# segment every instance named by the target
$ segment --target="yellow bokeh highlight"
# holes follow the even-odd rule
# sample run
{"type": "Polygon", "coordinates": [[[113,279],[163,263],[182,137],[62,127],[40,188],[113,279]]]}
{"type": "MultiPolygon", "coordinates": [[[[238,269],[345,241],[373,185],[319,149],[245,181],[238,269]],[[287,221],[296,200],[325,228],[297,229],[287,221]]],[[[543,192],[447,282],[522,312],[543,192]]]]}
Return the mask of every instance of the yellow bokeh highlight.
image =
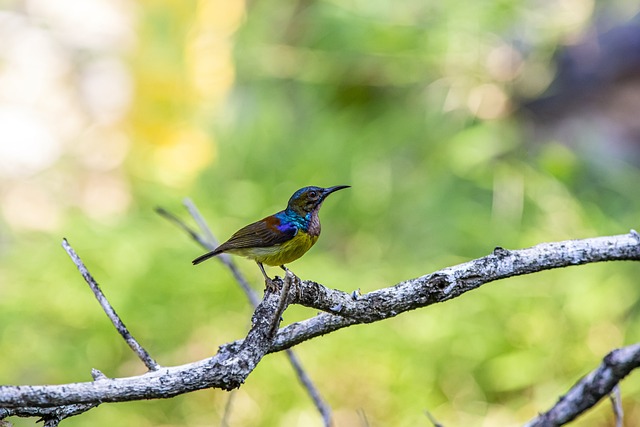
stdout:
{"type": "Polygon", "coordinates": [[[167,185],[176,186],[182,185],[195,179],[200,172],[215,159],[215,146],[212,136],[197,128],[178,128],[173,130],[166,136],[165,142],[154,151],[154,159],[158,178],[167,185]]]}
{"type": "Polygon", "coordinates": [[[187,70],[190,81],[197,96],[205,98],[209,105],[217,105],[223,101],[235,82],[235,68],[232,55],[233,45],[231,37],[243,20],[245,12],[245,3],[241,1],[217,1],[199,1],[196,13],[196,24],[188,39],[185,53],[187,70]]]}
{"type": "Polygon", "coordinates": [[[193,37],[187,46],[186,59],[190,80],[195,92],[199,97],[206,98],[208,102],[219,103],[224,99],[235,81],[235,69],[232,60],[232,45],[228,41],[208,32],[202,32],[193,37]]]}
{"type": "Polygon", "coordinates": [[[230,36],[238,29],[244,18],[246,11],[246,6],[243,0],[202,0],[198,2],[196,14],[196,19],[197,25],[215,31],[221,35],[230,36]]]}

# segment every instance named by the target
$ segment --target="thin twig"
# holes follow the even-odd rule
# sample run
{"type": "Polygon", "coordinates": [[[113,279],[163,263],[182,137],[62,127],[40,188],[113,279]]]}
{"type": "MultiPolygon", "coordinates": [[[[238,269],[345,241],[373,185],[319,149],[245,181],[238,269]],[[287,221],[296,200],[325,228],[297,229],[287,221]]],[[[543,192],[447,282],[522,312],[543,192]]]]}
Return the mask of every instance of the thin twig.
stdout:
{"type": "Polygon", "coordinates": [[[287,300],[291,286],[293,280],[301,281],[289,270],[286,269],[282,287],[280,291],[280,299],[276,315],[273,320],[271,325],[270,334],[274,337],[282,319],[282,316],[287,305],[287,300]]]}
{"type": "MultiPolygon", "coordinates": [[[[192,201],[188,197],[182,202],[205,236],[208,236],[208,240],[202,237],[201,234],[195,231],[174,215],[162,208],[157,208],[156,211],[162,216],[174,223],[180,228],[187,232],[194,240],[206,249],[213,250],[217,245],[217,241],[206,221],[192,201]]],[[[293,350],[287,348],[286,352],[289,359],[300,382],[307,391],[318,411],[321,414],[325,427],[331,426],[331,409],[322,398],[317,388],[305,371],[293,350]]],[[[248,282],[232,260],[227,254],[222,254],[217,258],[229,269],[247,297],[251,305],[255,307],[259,300],[257,294],[251,287],[248,282]]],[[[284,302],[281,298],[280,305],[284,302]]],[[[282,310],[281,306],[278,311],[282,310]]],[[[282,316],[281,312],[278,316],[282,316]]]]}
{"type": "Polygon", "coordinates": [[[428,418],[434,427],[444,427],[444,425],[438,422],[435,418],[430,412],[431,411],[425,411],[425,414],[428,418]]]}
{"type": "Polygon", "coordinates": [[[296,354],[292,349],[287,349],[286,354],[290,362],[293,367],[300,382],[307,391],[315,406],[320,413],[325,427],[328,427],[332,425],[331,416],[331,409],[323,400],[313,382],[306,372],[302,367],[301,363],[298,359],[296,354]]]}
{"type": "MultiPolygon", "coordinates": [[[[217,257],[231,272],[251,303],[252,307],[256,307],[259,301],[259,297],[237,267],[228,254],[222,254],[217,257]]],[[[201,230],[208,239],[208,240],[200,238],[209,244],[203,246],[207,249],[212,250],[216,248],[218,243],[206,221],[190,198],[185,198],[183,204],[198,225],[201,230]]]]}
{"type": "Polygon", "coordinates": [[[195,231],[174,215],[161,207],[156,207],[155,212],[176,225],[188,234],[193,239],[202,246],[206,248],[211,250],[215,248],[215,244],[209,242],[204,239],[195,231]]]}
{"type": "Polygon", "coordinates": [[[208,249],[212,250],[217,247],[219,243],[203,216],[198,209],[193,201],[189,198],[183,199],[183,204],[198,226],[202,232],[205,236],[204,240],[209,243],[208,249]]]}
{"type": "Polygon", "coordinates": [[[620,388],[619,384],[617,384],[609,395],[612,406],[614,413],[616,423],[616,427],[623,427],[624,421],[624,411],[622,405],[621,397],[620,388]]]}
{"type": "MultiPolygon", "coordinates": [[[[175,224],[184,231],[195,241],[204,248],[211,251],[217,247],[217,241],[205,223],[199,223],[200,228],[203,228],[205,234],[213,236],[209,241],[177,217],[163,208],[159,207],[155,209],[157,213],[166,219],[175,224]]],[[[259,302],[258,296],[240,272],[235,264],[227,254],[222,254],[217,257],[232,273],[234,277],[245,293],[254,309],[259,302]]],[[[197,223],[202,217],[197,209],[190,199],[184,199],[184,205],[197,223]]]]}
{"type": "Polygon", "coordinates": [[[357,412],[359,416],[363,427],[369,427],[370,425],[365,411],[361,408],[357,410],[357,412]]]}
{"type": "Polygon", "coordinates": [[[145,365],[149,370],[153,371],[157,370],[161,367],[138,342],[130,333],[105,296],[101,290],[98,284],[92,276],[80,258],[70,245],[66,239],[63,239],[62,246],[70,257],[89,286],[106,314],[109,318],[117,330],[129,346],[145,365]]]}
{"type": "Polygon", "coordinates": [[[237,391],[233,390],[228,393],[227,401],[225,405],[223,415],[222,417],[220,426],[223,427],[229,427],[229,423],[228,421],[231,411],[233,400],[237,391]]]}
{"type": "Polygon", "coordinates": [[[195,362],[178,366],[166,367],[140,375],[128,377],[57,385],[0,385],[0,417],[5,410],[29,407],[47,407],[86,403],[122,402],[126,401],[168,398],[193,391],[214,388],[230,390],[240,387],[270,348],[273,338],[269,336],[270,321],[278,307],[278,296],[272,293],[266,293],[264,298],[253,313],[251,320],[251,328],[240,345],[222,345],[215,356],[195,362]]]}

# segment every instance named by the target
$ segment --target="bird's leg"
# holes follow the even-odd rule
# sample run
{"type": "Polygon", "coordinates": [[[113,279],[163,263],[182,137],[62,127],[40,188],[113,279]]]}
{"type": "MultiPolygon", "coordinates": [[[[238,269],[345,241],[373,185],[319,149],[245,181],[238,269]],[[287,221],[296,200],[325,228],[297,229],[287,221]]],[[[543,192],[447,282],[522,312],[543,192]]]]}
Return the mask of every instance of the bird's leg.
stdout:
{"type": "Polygon", "coordinates": [[[286,272],[284,273],[288,272],[292,274],[295,278],[299,280],[299,277],[291,270],[287,267],[284,265],[280,265],[280,269],[281,268],[286,272]]]}
{"type": "MultiPolygon", "coordinates": [[[[299,282],[300,278],[299,277],[284,265],[280,265],[280,266],[285,272],[285,276],[287,271],[288,272],[291,273],[299,282]]],[[[301,296],[301,288],[298,283],[295,287],[299,299],[301,296]]]]}
{"type": "MultiPolygon", "coordinates": [[[[300,278],[292,271],[285,265],[281,265],[280,268],[284,270],[286,276],[287,271],[293,275],[297,280],[300,280],[300,278]]],[[[300,286],[296,286],[296,290],[298,294],[298,298],[300,298],[300,286]]]]}
{"type": "Polygon", "coordinates": [[[292,282],[294,280],[291,276],[296,277],[294,274],[283,265],[280,266],[285,270],[285,276],[283,279],[283,284],[282,288],[279,302],[275,317],[271,324],[269,335],[271,337],[273,337],[277,331],[279,324],[283,320],[282,315],[286,307],[286,303],[292,282]]]}
{"type": "Polygon", "coordinates": [[[281,268],[286,272],[290,272],[293,276],[297,277],[289,268],[284,265],[280,265],[281,268]]]}
{"type": "Polygon", "coordinates": [[[262,263],[257,261],[256,261],[265,279],[265,282],[266,288],[272,292],[274,292],[277,290],[277,286],[273,283],[273,281],[266,273],[262,263]]]}

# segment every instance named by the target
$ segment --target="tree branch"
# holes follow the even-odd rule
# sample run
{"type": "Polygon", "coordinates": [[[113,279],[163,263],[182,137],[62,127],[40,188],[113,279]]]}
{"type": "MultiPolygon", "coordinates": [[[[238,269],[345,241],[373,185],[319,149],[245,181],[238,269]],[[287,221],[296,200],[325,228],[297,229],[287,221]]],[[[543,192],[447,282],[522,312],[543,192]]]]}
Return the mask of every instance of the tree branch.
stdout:
{"type": "MultiPolygon", "coordinates": [[[[86,403],[111,402],[170,397],[191,391],[213,387],[228,390],[239,386],[255,367],[265,353],[283,350],[301,342],[356,323],[369,323],[389,318],[410,310],[449,300],[492,281],[549,269],[596,262],[619,260],[640,260],[640,237],[633,230],[631,234],[542,244],[526,249],[510,251],[497,247],[491,255],[414,279],[355,298],[350,294],[326,288],[314,282],[293,280],[287,303],[299,303],[328,312],[307,320],[289,325],[278,332],[273,343],[268,339],[270,322],[277,310],[279,294],[268,292],[253,314],[253,326],[245,340],[223,345],[214,357],[186,365],[162,368],[139,376],[114,379],[101,379],[91,382],[49,386],[0,386],[0,408],[11,409],[30,407],[46,407],[86,403]]],[[[640,349],[638,344],[615,351],[606,357],[602,367],[586,378],[598,378],[594,384],[614,384],[602,388],[605,396],[617,382],[639,364],[640,349]]],[[[583,387],[586,393],[592,389],[583,387]]]]}
{"type": "MultiPolygon", "coordinates": [[[[240,271],[232,260],[230,255],[226,254],[222,254],[217,257],[230,271],[238,284],[244,292],[253,308],[258,305],[259,299],[257,294],[240,271]]],[[[217,239],[216,239],[206,221],[190,198],[185,198],[183,204],[198,225],[202,232],[206,237],[205,241],[209,243],[202,246],[208,250],[214,250],[218,245],[217,239]]]]}
{"type": "Polygon", "coordinates": [[[75,251],[69,244],[67,240],[63,238],[62,246],[70,257],[93,292],[96,298],[116,329],[120,334],[129,346],[145,365],[150,370],[156,370],[160,367],[158,364],[130,333],[105,296],[99,286],[75,251]]]}
{"type": "MultiPolygon", "coordinates": [[[[194,203],[189,198],[185,198],[183,204],[198,225],[204,236],[193,230],[177,217],[162,208],[157,208],[156,212],[175,224],[189,235],[194,240],[206,249],[211,250],[215,249],[218,243],[210,228],[194,203]]],[[[331,409],[322,398],[317,388],[309,376],[305,371],[300,361],[292,349],[286,349],[286,354],[300,382],[307,391],[315,406],[321,415],[325,426],[326,427],[331,426],[331,409]]],[[[230,256],[226,254],[222,254],[217,257],[231,272],[238,284],[244,292],[251,305],[255,308],[259,301],[258,296],[232,260],[230,256]]],[[[283,289],[281,294],[284,295],[288,294],[288,289],[283,289]]],[[[279,320],[281,313],[274,319],[279,320]]]]}
{"type": "Polygon", "coordinates": [[[85,412],[99,405],[99,403],[91,403],[87,404],[75,404],[63,406],[47,407],[23,407],[7,409],[5,408],[0,408],[0,420],[10,416],[29,417],[40,417],[39,421],[44,421],[48,425],[56,425],[62,420],[85,412]]]}
{"type": "Polygon", "coordinates": [[[540,415],[528,423],[525,427],[553,427],[562,425],[571,421],[611,393],[620,381],[634,369],[640,367],[640,343],[614,350],[606,356],[600,366],[578,382],[548,411],[540,415]]]}
{"type": "Polygon", "coordinates": [[[280,351],[310,339],[356,324],[369,323],[393,317],[411,310],[450,300],[485,284],[505,278],[575,265],[608,261],[640,260],[640,236],[633,229],[629,234],[541,244],[521,250],[507,250],[499,247],[495,248],[492,254],[472,261],[443,269],[434,273],[413,279],[357,297],[341,291],[329,289],[313,281],[302,281],[294,283],[299,299],[296,303],[327,312],[306,320],[288,325],[280,330],[270,352],[280,351]]]}
{"type": "Polygon", "coordinates": [[[165,367],[137,376],[122,378],[105,378],[90,382],[55,385],[31,386],[0,386],[0,408],[46,407],[85,403],[117,402],[147,399],[166,398],[192,391],[208,388],[217,388],[229,390],[239,387],[267,352],[270,346],[269,333],[272,319],[278,309],[279,297],[278,293],[267,293],[254,312],[252,319],[252,326],[247,336],[240,345],[233,348],[225,345],[220,347],[218,353],[213,357],[196,362],[175,367],[165,367]]]}

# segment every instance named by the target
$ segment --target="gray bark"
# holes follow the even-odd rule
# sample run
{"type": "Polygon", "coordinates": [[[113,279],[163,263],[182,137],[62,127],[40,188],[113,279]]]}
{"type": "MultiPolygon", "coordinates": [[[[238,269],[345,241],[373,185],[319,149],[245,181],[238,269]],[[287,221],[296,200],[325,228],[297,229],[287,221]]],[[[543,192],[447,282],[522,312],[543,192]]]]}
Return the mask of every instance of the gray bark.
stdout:
{"type": "MultiPolygon", "coordinates": [[[[522,250],[506,250],[498,247],[490,255],[360,296],[330,289],[312,281],[302,281],[288,273],[284,279],[290,281],[291,291],[285,299],[288,304],[302,304],[325,312],[310,319],[292,324],[278,331],[274,338],[269,333],[280,299],[280,294],[267,292],[254,312],[251,329],[244,340],[222,345],[215,356],[193,363],[171,367],[162,367],[138,376],[111,379],[97,374],[95,381],[55,385],[25,386],[0,386],[0,419],[27,411],[44,417],[51,407],[63,408],[72,405],[95,405],[105,402],[117,402],[145,399],[165,398],[205,388],[233,389],[240,386],[266,353],[288,349],[299,343],[354,324],[374,322],[393,317],[405,312],[452,299],[487,283],[513,276],[533,273],[550,269],[603,261],[640,260],[640,237],[633,231],[626,235],[622,235],[542,244],[522,250]]],[[[612,352],[605,360],[603,372],[584,377],[584,384],[571,390],[561,401],[567,403],[580,400],[585,402],[577,407],[568,406],[567,413],[558,424],[529,424],[534,425],[559,425],[584,411],[610,392],[610,388],[599,385],[604,381],[613,386],[638,365],[638,345],[612,352]]],[[[85,411],[91,407],[74,408],[85,411]]]]}

